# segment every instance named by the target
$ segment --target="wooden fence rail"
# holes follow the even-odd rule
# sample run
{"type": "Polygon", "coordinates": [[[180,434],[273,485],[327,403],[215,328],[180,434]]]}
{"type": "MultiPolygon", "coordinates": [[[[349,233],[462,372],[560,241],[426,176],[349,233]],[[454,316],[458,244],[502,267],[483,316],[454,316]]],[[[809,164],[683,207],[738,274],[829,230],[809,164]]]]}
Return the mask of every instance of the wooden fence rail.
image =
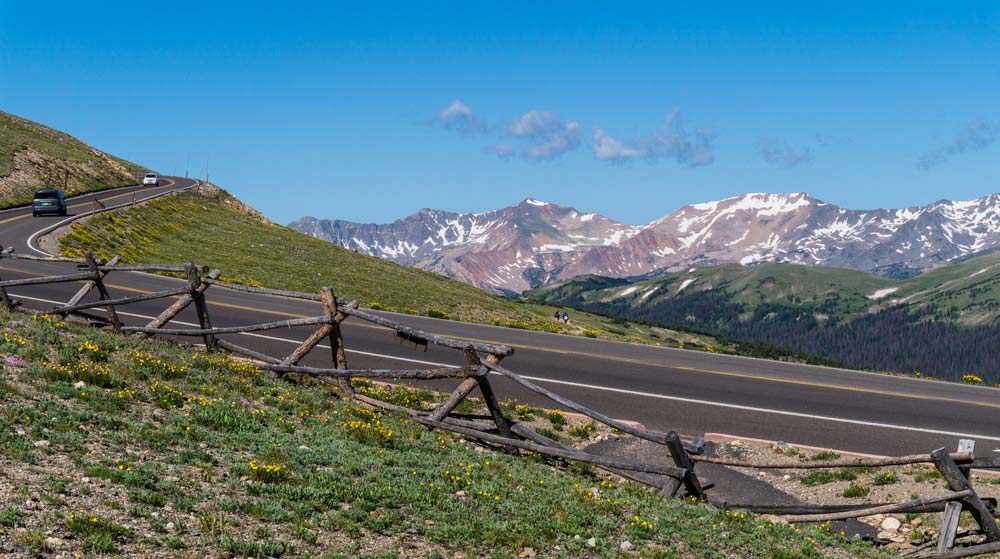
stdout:
{"type": "Polygon", "coordinates": [[[555,393],[500,365],[501,361],[515,352],[508,346],[440,336],[417,329],[385,316],[359,309],[356,302],[339,302],[329,287],[310,293],[246,286],[220,280],[221,271],[193,265],[121,264],[118,256],[103,262],[88,252],[83,259],[22,255],[0,249],[0,259],[5,258],[73,264],[82,271],[76,273],[0,281],[0,303],[6,310],[68,317],[79,316],[140,337],[159,336],[201,337],[207,351],[225,350],[257,360],[256,366],[279,375],[306,375],[332,383],[337,394],[378,409],[405,414],[426,427],[444,430],[514,451],[524,450],[563,460],[587,463],[659,490],[662,495],[674,496],[682,487],[687,495],[725,506],[708,496],[694,471],[698,463],[757,469],[869,468],[930,463],[943,475],[950,492],[896,503],[823,507],[748,507],[783,514],[789,522],[819,522],[889,513],[943,511],[937,557],[963,557],[1000,550],[1000,528],[994,519],[995,502],[979,498],[969,480],[969,468],[1000,468],[1000,459],[975,459],[973,442],[964,440],[955,454],[941,448],[926,454],[890,457],[761,463],[702,455],[704,448],[699,440],[684,442],[675,432],[656,432],[611,417],[555,393]],[[490,384],[490,375],[499,376],[575,412],[634,437],[664,446],[665,463],[647,463],[593,454],[579,450],[545,436],[506,416],[490,384]],[[351,317],[393,330],[398,339],[422,348],[430,344],[462,352],[466,365],[418,369],[369,369],[348,367],[340,323],[351,317]],[[323,315],[228,327],[212,327],[206,293],[211,286],[248,293],[321,302],[323,315]],[[461,381],[451,394],[432,410],[411,409],[352,392],[351,378],[415,381],[453,379],[461,381]],[[219,336],[307,326],[317,328],[285,358],[279,358],[236,344],[219,336]],[[184,286],[137,295],[112,298],[103,281],[113,272],[152,272],[183,277],[184,286]],[[44,311],[22,309],[6,288],[70,282],[85,283],[66,303],[44,311]],[[175,300],[154,319],[143,326],[121,325],[116,308],[168,297],[175,300]],[[954,550],[958,513],[970,511],[987,543],[954,550]],[[489,415],[470,418],[455,414],[456,407],[478,388],[489,415]],[[325,339],[329,339],[332,368],[302,366],[298,363],[325,339]],[[167,326],[183,311],[193,305],[199,327],[181,328],[167,326]],[[102,310],[106,317],[83,312],[92,309],[102,310]],[[96,290],[97,300],[83,301],[96,290]]]}

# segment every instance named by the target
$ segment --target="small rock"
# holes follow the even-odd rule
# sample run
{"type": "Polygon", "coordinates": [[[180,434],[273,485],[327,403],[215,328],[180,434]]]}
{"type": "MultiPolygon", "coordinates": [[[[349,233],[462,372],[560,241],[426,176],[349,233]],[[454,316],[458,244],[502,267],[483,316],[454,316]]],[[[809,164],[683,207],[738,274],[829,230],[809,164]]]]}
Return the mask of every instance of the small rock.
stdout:
{"type": "Polygon", "coordinates": [[[595,537],[591,537],[586,541],[586,545],[591,548],[596,547],[596,539],[595,537]]]}
{"type": "Polygon", "coordinates": [[[881,522],[880,526],[883,531],[894,532],[898,531],[902,523],[897,519],[893,517],[887,517],[881,522]]]}
{"type": "Polygon", "coordinates": [[[454,495],[457,497],[462,498],[466,497],[466,492],[462,490],[458,490],[454,495]]]}
{"type": "Polygon", "coordinates": [[[34,446],[38,448],[45,448],[49,447],[50,443],[48,440],[40,440],[34,442],[34,446]]]}
{"type": "Polygon", "coordinates": [[[579,534],[575,534],[573,538],[575,540],[577,540],[582,539],[580,535],[579,534]]]}
{"type": "Polygon", "coordinates": [[[52,549],[60,549],[63,545],[63,540],[59,538],[53,537],[47,537],[44,541],[45,547],[52,549]]]}
{"type": "Polygon", "coordinates": [[[921,525],[922,523],[922,519],[918,517],[919,518],[915,518],[909,523],[913,526],[916,527],[921,525]]]}
{"type": "Polygon", "coordinates": [[[86,385],[85,381],[80,380],[73,384],[73,387],[77,389],[81,389],[85,387],[86,385]]]}
{"type": "Polygon", "coordinates": [[[432,520],[428,519],[424,522],[426,526],[434,526],[435,524],[436,523],[432,520]]]}
{"type": "Polygon", "coordinates": [[[298,450],[305,451],[310,451],[313,450],[309,447],[305,445],[300,445],[298,448],[298,450]]]}
{"type": "Polygon", "coordinates": [[[785,474],[782,478],[784,481],[788,481],[791,479],[791,475],[789,474],[785,474]]]}
{"type": "Polygon", "coordinates": [[[169,532],[174,532],[175,528],[175,526],[173,522],[169,522],[165,525],[165,529],[169,532]]]}
{"type": "Polygon", "coordinates": [[[757,477],[761,479],[765,478],[766,477],[766,473],[762,471],[760,472],[758,472],[757,477]]]}
{"type": "Polygon", "coordinates": [[[894,536],[895,538],[896,532],[882,531],[877,534],[877,539],[885,541],[891,541],[894,536]]]}
{"type": "Polygon", "coordinates": [[[524,559],[533,559],[537,553],[531,548],[524,548],[518,555],[519,558],[524,559]]]}
{"type": "Polygon", "coordinates": [[[630,551],[635,548],[634,547],[634,546],[630,541],[626,540],[622,542],[621,543],[619,547],[621,551],[626,552],[630,551]]]}

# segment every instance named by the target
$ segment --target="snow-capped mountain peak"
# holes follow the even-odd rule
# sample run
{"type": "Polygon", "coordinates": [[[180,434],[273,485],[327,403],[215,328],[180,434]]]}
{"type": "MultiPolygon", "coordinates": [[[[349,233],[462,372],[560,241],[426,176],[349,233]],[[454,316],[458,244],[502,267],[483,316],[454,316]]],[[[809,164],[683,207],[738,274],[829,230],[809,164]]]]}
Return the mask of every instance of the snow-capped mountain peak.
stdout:
{"type": "Polygon", "coordinates": [[[787,194],[750,193],[721,200],[688,205],[646,225],[630,226],[593,213],[530,198],[500,210],[464,214],[425,209],[390,224],[364,224],[303,218],[290,226],[357,251],[436,271],[496,292],[515,292],[584,273],[620,277],[646,274],[661,269],[679,269],[690,265],[732,262],[752,264],[768,260],[858,269],[882,273],[919,270],[1000,245],[1000,193],[969,201],[942,200],[925,206],[891,210],[847,210],[816,199],[803,192],[787,194]]]}

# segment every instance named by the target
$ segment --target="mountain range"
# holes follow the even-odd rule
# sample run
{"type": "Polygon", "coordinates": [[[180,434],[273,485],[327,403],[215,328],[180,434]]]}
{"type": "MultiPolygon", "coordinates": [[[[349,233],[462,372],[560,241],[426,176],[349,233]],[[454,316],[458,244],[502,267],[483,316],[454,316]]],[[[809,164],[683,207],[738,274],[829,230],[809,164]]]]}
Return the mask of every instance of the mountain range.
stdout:
{"type": "Polygon", "coordinates": [[[303,217],[289,227],[359,252],[435,272],[499,293],[511,294],[587,274],[618,278],[649,276],[700,266],[733,263],[751,265],[766,262],[785,262],[858,270],[894,279],[910,277],[935,266],[1000,246],[1000,193],[969,201],[942,200],[929,205],[902,209],[850,210],[826,203],[804,193],[786,194],[752,193],[717,201],[688,205],[641,227],[628,225],[597,214],[532,199],[502,209],[480,213],[457,213],[425,209],[389,224],[368,224],[303,217]]]}

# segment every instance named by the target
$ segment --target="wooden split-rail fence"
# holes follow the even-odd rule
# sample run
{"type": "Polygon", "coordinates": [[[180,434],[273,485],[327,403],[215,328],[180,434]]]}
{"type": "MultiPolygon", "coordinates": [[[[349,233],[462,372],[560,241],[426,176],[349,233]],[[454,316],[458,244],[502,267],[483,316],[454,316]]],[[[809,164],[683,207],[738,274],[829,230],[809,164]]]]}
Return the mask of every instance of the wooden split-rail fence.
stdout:
{"type": "Polygon", "coordinates": [[[695,471],[698,463],[755,469],[867,468],[927,464],[938,469],[950,491],[897,503],[870,505],[776,507],[741,504],[737,508],[781,516],[792,523],[815,523],[891,513],[942,512],[941,529],[932,557],[955,558],[1000,551],[1000,529],[996,521],[996,503],[979,497],[970,481],[970,469],[1000,469],[1000,459],[975,459],[973,441],[962,441],[956,453],[940,447],[927,454],[892,457],[758,463],[706,456],[701,438],[686,442],[675,432],[657,432],[618,420],[548,390],[501,365],[515,350],[505,345],[476,342],[435,335],[358,308],[357,302],[340,302],[329,287],[310,293],[247,286],[219,280],[221,271],[193,265],[122,264],[118,255],[103,262],[88,252],[83,259],[23,255],[0,249],[0,258],[76,264],[77,273],[0,281],[0,306],[8,310],[80,320],[139,337],[164,336],[201,338],[207,352],[223,350],[255,360],[258,367],[279,375],[300,374],[326,380],[340,397],[350,398],[372,407],[403,414],[429,428],[445,430],[513,452],[528,451],[568,461],[584,462],[655,489],[663,496],[686,495],[721,506],[729,506],[707,494],[695,471]],[[556,441],[505,415],[490,381],[491,376],[504,378],[563,407],[626,434],[664,446],[664,461],[652,463],[588,453],[556,441]],[[462,352],[466,365],[421,369],[351,369],[347,362],[340,324],[351,317],[391,329],[399,341],[426,347],[429,343],[462,352]],[[233,327],[212,326],[205,294],[212,285],[243,292],[314,301],[322,305],[321,315],[233,327]],[[430,410],[407,408],[355,393],[350,382],[353,377],[380,381],[454,379],[461,381],[445,400],[430,410]],[[314,325],[317,329],[283,359],[223,339],[219,336],[314,325]],[[181,275],[185,281],[177,287],[145,294],[113,298],[103,282],[111,272],[145,272],[181,275]],[[65,304],[43,311],[25,309],[7,292],[10,287],[73,282],[84,283],[65,304]],[[124,325],[116,308],[163,297],[176,299],[146,325],[124,325]],[[955,548],[959,515],[968,510],[978,525],[976,544],[955,548]],[[332,368],[301,366],[300,361],[325,339],[330,341],[332,368]],[[472,416],[455,413],[457,406],[478,389],[489,415],[472,416]],[[192,305],[198,320],[198,328],[170,328],[167,324],[192,305]],[[96,290],[98,297],[85,301],[96,290]]]}

